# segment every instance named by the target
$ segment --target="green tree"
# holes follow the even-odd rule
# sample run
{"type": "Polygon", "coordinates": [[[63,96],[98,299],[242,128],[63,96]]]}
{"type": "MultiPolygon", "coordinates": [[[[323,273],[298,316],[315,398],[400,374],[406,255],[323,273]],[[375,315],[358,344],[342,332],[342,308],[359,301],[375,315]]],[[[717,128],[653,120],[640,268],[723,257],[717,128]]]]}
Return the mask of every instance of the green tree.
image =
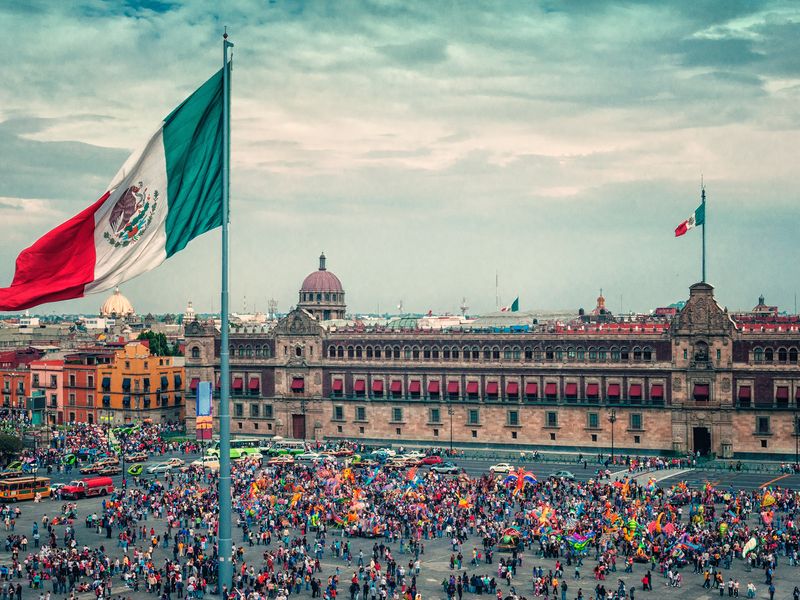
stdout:
{"type": "Polygon", "coordinates": [[[151,354],[158,356],[167,356],[171,355],[170,348],[164,333],[156,333],[152,331],[141,332],[138,338],[140,341],[146,340],[148,341],[151,354]]]}
{"type": "Polygon", "coordinates": [[[0,433],[0,458],[6,459],[5,458],[17,456],[23,449],[23,442],[19,437],[3,433],[0,433]]]}

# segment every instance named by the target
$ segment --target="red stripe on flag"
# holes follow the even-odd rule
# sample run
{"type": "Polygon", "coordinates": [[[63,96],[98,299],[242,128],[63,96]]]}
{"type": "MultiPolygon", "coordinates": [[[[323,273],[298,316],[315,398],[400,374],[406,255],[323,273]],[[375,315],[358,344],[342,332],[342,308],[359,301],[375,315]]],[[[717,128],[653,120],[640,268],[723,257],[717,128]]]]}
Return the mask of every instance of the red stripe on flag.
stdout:
{"type": "Polygon", "coordinates": [[[50,231],[28,248],[22,251],[17,259],[14,279],[10,287],[0,289],[0,310],[9,311],[24,309],[44,303],[82,297],[85,285],[93,281],[96,256],[94,237],[95,223],[95,213],[109,197],[110,192],[106,192],[100,199],[77,215],[50,231]]]}
{"type": "Polygon", "coordinates": [[[688,220],[687,220],[683,222],[675,229],[675,237],[678,237],[684,235],[688,230],[688,220]]]}

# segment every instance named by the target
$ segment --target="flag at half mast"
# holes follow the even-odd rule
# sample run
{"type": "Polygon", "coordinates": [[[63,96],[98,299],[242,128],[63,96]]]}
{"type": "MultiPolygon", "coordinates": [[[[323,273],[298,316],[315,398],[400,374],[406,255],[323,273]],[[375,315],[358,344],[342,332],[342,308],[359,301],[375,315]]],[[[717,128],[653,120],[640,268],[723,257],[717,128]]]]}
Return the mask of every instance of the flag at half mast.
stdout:
{"type": "Polygon", "coordinates": [[[193,238],[222,225],[223,113],[223,73],[221,69],[169,114],[142,148],[130,156],[98,200],[78,214],[47,233],[18,256],[14,278],[10,287],[0,289],[0,311],[20,310],[45,303],[82,297],[86,294],[107,290],[154,268],[186,246],[193,238]]]}
{"type": "Polygon", "coordinates": [[[519,311],[519,297],[516,297],[512,303],[508,306],[501,308],[501,312],[515,312],[519,311]]]}

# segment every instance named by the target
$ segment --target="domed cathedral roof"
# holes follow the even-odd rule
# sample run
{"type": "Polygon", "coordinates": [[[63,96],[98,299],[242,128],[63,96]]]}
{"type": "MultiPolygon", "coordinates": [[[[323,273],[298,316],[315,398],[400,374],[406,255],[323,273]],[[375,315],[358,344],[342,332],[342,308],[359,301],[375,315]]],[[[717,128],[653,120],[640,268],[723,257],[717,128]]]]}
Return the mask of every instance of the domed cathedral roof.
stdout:
{"type": "Polygon", "coordinates": [[[104,302],[100,310],[100,315],[104,317],[127,317],[135,314],[134,308],[130,302],[125,296],[121,294],[119,288],[116,287],[113,294],[104,302]]]}
{"type": "Polygon", "coordinates": [[[305,277],[300,290],[297,307],[305,310],[319,321],[326,321],[334,319],[344,319],[346,311],[345,293],[338,277],[326,269],[326,258],[323,252],[319,258],[319,269],[305,277]]]}
{"type": "Polygon", "coordinates": [[[319,269],[306,277],[303,281],[300,292],[342,292],[343,288],[339,278],[334,274],[326,269],[326,258],[323,252],[319,258],[319,269]]]}

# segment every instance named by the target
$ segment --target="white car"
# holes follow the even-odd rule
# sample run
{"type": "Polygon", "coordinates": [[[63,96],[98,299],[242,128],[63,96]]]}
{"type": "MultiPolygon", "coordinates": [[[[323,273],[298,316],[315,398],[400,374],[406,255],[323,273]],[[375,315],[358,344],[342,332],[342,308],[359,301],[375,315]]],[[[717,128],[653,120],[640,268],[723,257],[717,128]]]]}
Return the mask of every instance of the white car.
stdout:
{"type": "Polygon", "coordinates": [[[492,474],[505,473],[509,473],[513,470],[513,466],[508,463],[497,463],[489,468],[489,470],[492,474]]]}
{"type": "Polygon", "coordinates": [[[147,473],[152,474],[164,473],[168,473],[177,468],[177,466],[172,464],[169,462],[163,462],[161,463],[157,463],[147,468],[147,473]]]}
{"type": "Polygon", "coordinates": [[[217,458],[204,456],[192,462],[191,466],[207,468],[219,468],[219,462],[217,458]]]}
{"type": "Polygon", "coordinates": [[[295,459],[299,461],[307,462],[311,462],[323,459],[323,455],[315,452],[306,452],[296,456],[295,459]]]}
{"type": "Polygon", "coordinates": [[[179,467],[184,465],[185,461],[179,458],[175,457],[167,460],[166,463],[171,465],[174,467],[179,467]]]}
{"type": "Polygon", "coordinates": [[[396,451],[393,450],[388,448],[383,448],[376,450],[375,453],[376,454],[380,453],[385,455],[388,457],[392,457],[396,456],[396,451]]]}
{"type": "Polygon", "coordinates": [[[414,459],[419,460],[425,457],[425,453],[418,452],[414,451],[416,452],[408,452],[402,455],[405,458],[410,459],[414,459]]]}
{"type": "Polygon", "coordinates": [[[260,451],[247,454],[241,454],[239,458],[234,460],[244,461],[247,460],[261,461],[263,459],[263,455],[260,451]]]}

